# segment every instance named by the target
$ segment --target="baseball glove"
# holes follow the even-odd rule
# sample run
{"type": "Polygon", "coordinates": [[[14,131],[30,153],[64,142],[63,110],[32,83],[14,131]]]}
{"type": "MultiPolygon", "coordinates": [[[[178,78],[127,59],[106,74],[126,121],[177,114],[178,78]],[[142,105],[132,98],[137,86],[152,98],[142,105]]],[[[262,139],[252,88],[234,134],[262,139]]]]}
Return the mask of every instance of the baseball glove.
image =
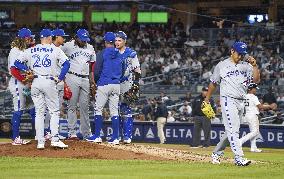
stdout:
{"type": "Polygon", "coordinates": [[[64,82],[64,92],[63,99],[68,100],[70,100],[72,96],[72,92],[70,88],[67,84],[68,83],[64,82]]]}
{"type": "Polygon", "coordinates": [[[90,92],[92,97],[95,97],[96,95],[97,87],[95,83],[92,83],[90,86],[90,92]]]}
{"type": "Polygon", "coordinates": [[[207,118],[211,119],[215,118],[215,113],[210,103],[204,102],[206,101],[203,101],[201,106],[201,110],[203,113],[207,118]]]}
{"type": "Polygon", "coordinates": [[[34,73],[30,70],[31,71],[27,71],[24,75],[25,79],[24,78],[23,83],[27,83],[30,82],[31,83],[33,81],[34,77],[34,73]]]}
{"type": "Polygon", "coordinates": [[[126,103],[130,104],[134,103],[138,101],[140,96],[139,89],[139,85],[134,83],[131,88],[130,90],[125,93],[124,94],[123,96],[126,103]]]}

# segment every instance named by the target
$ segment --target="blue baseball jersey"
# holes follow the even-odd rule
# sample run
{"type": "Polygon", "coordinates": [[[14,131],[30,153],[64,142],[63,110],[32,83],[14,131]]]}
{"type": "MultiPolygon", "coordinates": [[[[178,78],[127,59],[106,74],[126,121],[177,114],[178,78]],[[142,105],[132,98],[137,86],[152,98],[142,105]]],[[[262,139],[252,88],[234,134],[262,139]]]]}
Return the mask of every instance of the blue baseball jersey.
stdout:
{"type": "Polygon", "coordinates": [[[108,47],[101,51],[101,52],[97,54],[95,67],[94,70],[94,78],[96,82],[97,85],[100,86],[111,84],[120,84],[120,80],[122,75],[123,69],[123,62],[121,58],[119,58],[118,51],[116,48],[112,47],[108,47]]]}

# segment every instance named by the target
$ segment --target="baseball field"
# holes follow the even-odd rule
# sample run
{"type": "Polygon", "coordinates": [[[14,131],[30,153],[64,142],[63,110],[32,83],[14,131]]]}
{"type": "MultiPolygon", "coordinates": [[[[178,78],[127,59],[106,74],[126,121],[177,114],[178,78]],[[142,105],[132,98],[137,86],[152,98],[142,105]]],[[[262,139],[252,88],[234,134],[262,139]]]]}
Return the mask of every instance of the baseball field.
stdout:
{"type": "Polygon", "coordinates": [[[120,145],[115,147],[104,144],[97,145],[84,142],[68,142],[70,148],[62,150],[54,149],[47,146],[45,150],[41,151],[35,149],[35,141],[31,144],[23,146],[12,146],[5,140],[0,140],[3,144],[0,144],[0,178],[6,179],[11,178],[24,178],[28,179],[33,178],[66,178],[70,179],[75,178],[153,178],[242,178],[284,178],[284,149],[264,149],[262,153],[252,153],[248,151],[248,148],[244,148],[246,157],[253,160],[253,164],[247,167],[235,167],[231,159],[233,154],[228,147],[223,164],[219,165],[213,165],[209,163],[210,159],[210,153],[214,147],[193,149],[186,145],[156,144],[150,144],[140,143],[127,146],[120,145]]]}

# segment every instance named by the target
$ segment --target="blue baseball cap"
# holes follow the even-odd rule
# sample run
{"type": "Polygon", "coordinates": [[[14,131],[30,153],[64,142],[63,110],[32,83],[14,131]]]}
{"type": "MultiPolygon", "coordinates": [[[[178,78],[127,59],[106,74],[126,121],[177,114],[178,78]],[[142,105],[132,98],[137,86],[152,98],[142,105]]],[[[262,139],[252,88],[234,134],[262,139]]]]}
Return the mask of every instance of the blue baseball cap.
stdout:
{"type": "Polygon", "coordinates": [[[112,32],[106,32],[104,36],[104,40],[107,42],[109,42],[113,43],[115,41],[115,37],[116,37],[114,33],[112,32]]]}
{"type": "Polygon", "coordinates": [[[247,45],[243,42],[235,42],[232,47],[237,53],[243,55],[247,54],[247,45]]]}
{"type": "Polygon", "coordinates": [[[60,36],[65,37],[70,35],[65,34],[64,30],[62,29],[56,29],[52,31],[53,36],[60,36]]]}
{"type": "Polygon", "coordinates": [[[127,35],[122,31],[119,31],[116,33],[116,37],[119,37],[125,40],[127,39],[127,35]]]}
{"type": "Polygon", "coordinates": [[[49,29],[42,29],[40,33],[40,38],[45,38],[46,37],[53,36],[52,31],[49,29]]]}
{"type": "Polygon", "coordinates": [[[18,37],[21,38],[27,38],[32,37],[33,39],[34,35],[32,35],[31,30],[27,28],[23,28],[19,30],[18,33],[18,37]]]}
{"type": "Polygon", "coordinates": [[[89,32],[85,29],[80,29],[76,32],[78,33],[76,34],[79,39],[84,42],[86,42],[90,41],[90,39],[89,32]]]}

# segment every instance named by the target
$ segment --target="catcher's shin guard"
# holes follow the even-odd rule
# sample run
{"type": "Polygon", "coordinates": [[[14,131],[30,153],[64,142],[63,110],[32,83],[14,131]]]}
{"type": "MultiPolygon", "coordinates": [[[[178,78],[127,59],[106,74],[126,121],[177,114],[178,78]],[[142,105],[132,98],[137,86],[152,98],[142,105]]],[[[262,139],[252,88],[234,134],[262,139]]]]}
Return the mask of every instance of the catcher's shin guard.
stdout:
{"type": "Polygon", "coordinates": [[[14,141],[16,137],[20,136],[19,135],[19,130],[21,117],[23,112],[21,111],[14,111],[13,116],[11,120],[12,126],[12,140],[14,141]]]}
{"type": "Polygon", "coordinates": [[[123,112],[125,116],[125,119],[123,121],[123,137],[126,138],[130,138],[130,139],[132,138],[132,134],[133,122],[132,112],[131,108],[127,105],[125,104],[120,105],[123,106],[123,112]]]}

